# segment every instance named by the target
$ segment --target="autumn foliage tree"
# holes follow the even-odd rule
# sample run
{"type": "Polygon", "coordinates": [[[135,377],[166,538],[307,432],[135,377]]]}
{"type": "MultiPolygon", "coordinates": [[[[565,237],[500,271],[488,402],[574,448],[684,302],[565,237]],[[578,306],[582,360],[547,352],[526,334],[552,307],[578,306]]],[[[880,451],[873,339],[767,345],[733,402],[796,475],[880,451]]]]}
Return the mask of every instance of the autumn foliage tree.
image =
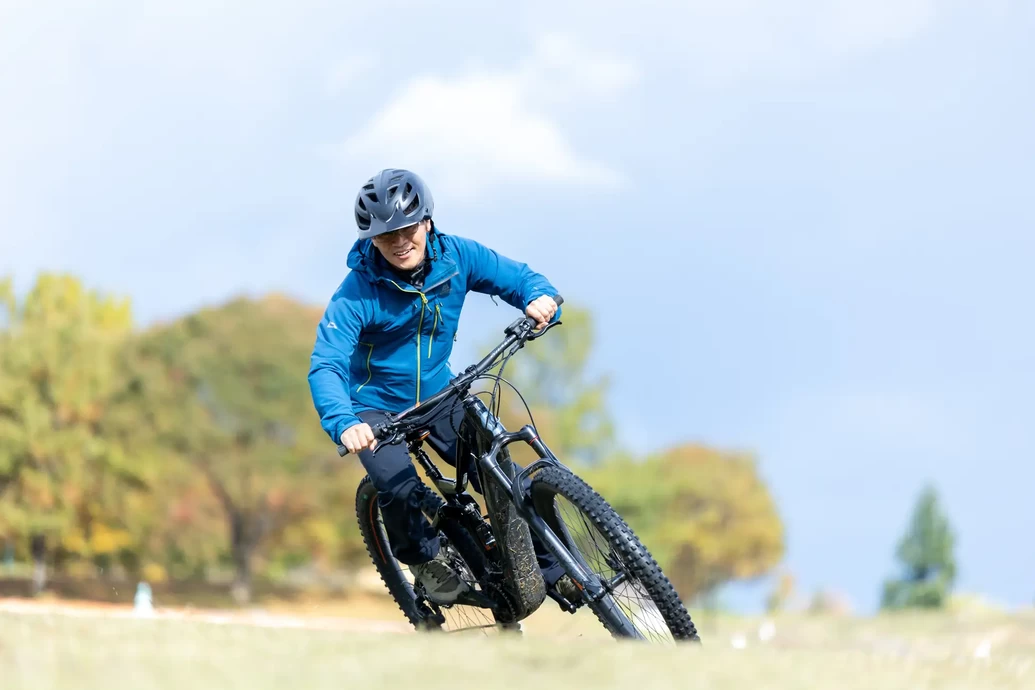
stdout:
{"type": "MultiPolygon", "coordinates": [[[[351,508],[363,468],[353,456],[339,459],[314,410],[306,376],[320,310],[281,296],[235,299],[141,331],[134,330],[128,302],[87,290],[74,277],[42,275],[24,298],[18,300],[9,281],[0,282],[0,537],[19,545],[19,555],[47,552],[64,572],[120,569],[151,580],[209,578],[214,570],[233,572],[233,590],[240,602],[249,599],[254,575],[268,576],[302,566],[336,568],[370,565],[351,508]]],[[[561,326],[523,348],[501,373],[523,393],[542,437],[561,460],[587,478],[634,527],[686,597],[708,592],[727,581],[763,575],[782,556],[783,534],[779,517],[751,457],[686,445],[641,459],[619,450],[607,402],[608,377],[589,374],[594,337],[591,312],[566,303],[561,326]]],[[[503,384],[501,415],[507,428],[516,429],[530,420],[520,398],[503,384]]],[[[531,460],[529,448],[510,446],[519,462],[531,460]]]]}
{"type": "Polygon", "coordinates": [[[132,542],[125,507],[132,493],[144,488],[140,466],[127,456],[117,439],[104,435],[102,425],[117,385],[115,354],[132,328],[129,303],[86,290],[78,280],[70,276],[45,274],[19,303],[9,280],[0,285],[0,432],[0,527],[8,537],[31,536],[34,542],[48,547],[57,559],[78,558],[104,565],[132,542]]]}
{"type": "Polygon", "coordinates": [[[152,443],[172,450],[202,477],[223,511],[235,575],[234,590],[236,598],[245,602],[250,596],[254,556],[264,547],[290,530],[304,529],[314,548],[334,539],[335,527],[322,510],[321,500],[327,473],[333,470],[334,447],[320,429],[311,401],[306,375],[318,313],[280,296],[259,300],[237,299],[217,308],[208,308],[140,335],[126,369],[132,374],[127,386],[137,393],[130,398],[152,443]]]}
{"type": "MultiPolygon", "coordinates": [[[[618,449],[606,399],[608,379],[589,377],[587,370],[594,337],[591,313],[576,305],[565,303],[561,326],[523,348],[506,366],[502,374],[518,388],[530,408],[541,437],[562,462],[576,470],[620,512],[664,568],[683,596],[692,597],[710,593],[724,583],[764,576],[781,561],[785,550],[783,522],[752,457],[688,444],[643,459],[618,449]]],[[[506,427],[513,430],[530,421],[520,397],[503,386],[501,415],[506,427]]],[[[512,455],[524,465],[536,457],[528,448],[512,444],[512,455]]]]}
{"type": "MultiPolygon", "coordinates": [[[[532,420],[555,454],[569,462],[590,464],[601,461],[614,452],[614,429],[606,398],[609,382],[606,376],[591,376],[588,372],[588,360],[593,348],[594,335],[592,314],[586,309],[572,304],[564,304],[561,325],[555,327],[545,336],[529,343],[506,364],[501,374],[520,392],[520,396],[504,383],[499,390],[500,416],[507,428],[516,429],[532,420]]],[[[515,448],[515,455],[525,460],[529,459],[528,451],[515,448]]],[[[498,366],[492,373],[500,374],[498,366]]]]}
{"type": "Polygon", "coordinates": [[[608,500],[633,528],[662,565],[682,596],[687,599],[713,592],[716,587],[735,580],[747,580],[765,575],[782,560],[785,547],[783,524],[774,502],[751,457],[694,445],[683,445],[641,460],[624,458],[582,472],[590,483],[608,500]]]}

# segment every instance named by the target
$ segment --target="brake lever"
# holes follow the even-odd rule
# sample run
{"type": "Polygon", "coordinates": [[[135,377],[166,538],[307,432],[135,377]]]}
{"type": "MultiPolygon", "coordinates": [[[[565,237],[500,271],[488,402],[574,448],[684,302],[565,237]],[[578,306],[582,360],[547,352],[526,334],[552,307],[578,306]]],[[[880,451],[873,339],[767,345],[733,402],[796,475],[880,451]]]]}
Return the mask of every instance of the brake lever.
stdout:
{"type": "Polygon", "coordinates": [[[544,327],[540,329],[532,329],[531,334],[525,339],[528,341],[534,340],[540,338],[550,329],[561,324],[562,320],[557,320],[549,323],[544,327]]]}
{"type": "MultiPolygon", "coordinates": [[[[378,440],[376,445],[371,452],[376,455],[382,447],[396,443],[400,438],[400,433],[396,433],[384,440],[378,440]]],[[[351,452],[345,447],[345,446],[339,443],[337,447],[339,456],[343,457],[351,452]]]]}
{"type": "Polygon", "coordinates": [[[391,445],[399,441],[401,437],[399,433],[397,432],[390,437],[382,441],[378,441],[376,445],[371,452],[375,455],[380,451],[383,447],[391,445]]]}

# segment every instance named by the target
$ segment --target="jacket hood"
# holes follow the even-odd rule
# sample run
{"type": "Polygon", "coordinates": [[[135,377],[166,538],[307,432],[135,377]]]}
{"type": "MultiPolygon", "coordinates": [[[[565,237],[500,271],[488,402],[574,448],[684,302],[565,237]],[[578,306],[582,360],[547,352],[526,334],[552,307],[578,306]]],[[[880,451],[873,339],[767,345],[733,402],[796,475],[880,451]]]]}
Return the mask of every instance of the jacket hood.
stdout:
{"type": "Polygon", "coordinates": [[[377,251],[370,239],[358,239],[353,245],[347,256],[347,265],[349,269],[357,272],[369,274],[371,278],[375,277],[375,272],[377,268],[374,252],[377,251]]]}
{"type": "MultiPolygon", "coordinates": [[[[370,239],[358,239],[353,245],[348,254],[347,263],[348,268],[364,276],[374,283],[393,278],[385,265],[386,261],[380,256],[379,252],[370,239]]],[[[428,235],[426,251],[435,256],[432,264],[453,263],[443,258],[443,245],[439,236],[440,231],[436,230],[428,235]]],[[[437,267],[433,265],[431,271],[437,267]]]]}

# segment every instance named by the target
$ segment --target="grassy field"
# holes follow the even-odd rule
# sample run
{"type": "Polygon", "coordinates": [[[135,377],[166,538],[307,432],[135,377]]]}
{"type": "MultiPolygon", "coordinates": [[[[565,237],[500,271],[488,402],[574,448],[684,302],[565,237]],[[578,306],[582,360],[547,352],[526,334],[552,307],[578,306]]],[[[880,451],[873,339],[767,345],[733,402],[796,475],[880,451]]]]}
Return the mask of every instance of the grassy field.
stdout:
{"type": "MultiPolygon", "coordinates": [[[[1035,688],[1035,616],[995,614],[964,616],[914,614],[868,618],[785,616],[770,620],[740,618],[701,618],[704,647],[663,648],[613,641],[599,634],[591,620],[545,610],[528,621],[524,638],[493,638],[325,629],[255,627],[244,623],[218,624],[197,621],[0,612],[0,687],[4,690],[132,690],[200,688],[333,688],[410,686],[427,690],[458,687],[601,688],[789,689],[794,688],[922,689],[1035,688]]],[[[318,609],[308,613],[326,617],[335,612],[318,609]]]]}

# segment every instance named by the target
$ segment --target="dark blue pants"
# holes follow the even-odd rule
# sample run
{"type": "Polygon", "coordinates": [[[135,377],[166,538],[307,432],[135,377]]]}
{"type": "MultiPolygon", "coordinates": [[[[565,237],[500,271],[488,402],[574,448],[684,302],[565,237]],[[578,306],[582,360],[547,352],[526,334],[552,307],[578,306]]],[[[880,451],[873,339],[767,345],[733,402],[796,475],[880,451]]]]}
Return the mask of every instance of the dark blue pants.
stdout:
{"type": "MultiPolygon", "coordinates": [[[[429,560],[435,556],[439,547],[436,532],[422,512],[421,507],[438,505],[441,501],[439,495],[419,479],[416,469],[404,441],[388,446],[379,444],[376,455],[367,448],[359,452],[359,458],[378,493],[378,504],[393,554],[400,563],[411,565],[429,560]]],[[[456,434],[464,415],[463,407],[457,405],[451,415],[444,415],[430,427],[430,434],[425,441],[443,461],[456,468],[458,439],[456,434]]],[[[533,532],[532,537],[540,568],[549,587],[564,573],[562,567],[533,532]]],[[[358,415],[365,422],[370,424],[385,420],[385,412],[365,410],[358,415]]],[[[471,488],[482,494],[475,467],[467,467],[471,488]]]]}

